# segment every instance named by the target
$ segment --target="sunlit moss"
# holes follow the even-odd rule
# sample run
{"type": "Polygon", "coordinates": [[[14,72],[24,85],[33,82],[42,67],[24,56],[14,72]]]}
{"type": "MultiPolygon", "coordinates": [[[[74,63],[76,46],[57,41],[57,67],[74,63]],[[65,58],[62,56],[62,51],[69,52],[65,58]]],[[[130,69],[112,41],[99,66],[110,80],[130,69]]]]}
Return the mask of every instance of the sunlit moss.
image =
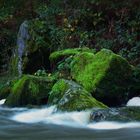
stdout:
{"type": "Polygon", "coordinates": [[[61,58],[68,57],[72,55],[75,55],[81,52],[89,52],[94,51],[89,49],[90,48],[75,48],[73,49],[67,49],[59,51],[57,51],[53,52],[50,56],[50,60],[53,61],[59,60],[61,58]]]}
{"type": "Polygon", "coordinates": [[[79,54],[74,57],[73,60],[70,65],[71,65],[71,69],[72,77],[76,77],[76,79],[81,79],[83,75],[81,74],[83,74],[82,71],[84,71],[87,65],[92,63],[94,58],[94,54],[90,52],[83,52],[79,54]]]}

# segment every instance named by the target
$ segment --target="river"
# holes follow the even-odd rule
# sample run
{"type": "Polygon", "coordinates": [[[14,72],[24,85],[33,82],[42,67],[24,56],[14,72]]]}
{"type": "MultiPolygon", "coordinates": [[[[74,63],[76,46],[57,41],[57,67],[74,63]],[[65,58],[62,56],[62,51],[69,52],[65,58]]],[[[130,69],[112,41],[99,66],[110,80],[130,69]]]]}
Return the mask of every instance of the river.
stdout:
{"type": "Polygon", "coordinates": [[[79,140],[92,140],[90,139],[97,140],[126,140],[124,139],[131,140],[140,140],[140,123],[138,122],[125,123],[115,122],[105,122],[89,123],[89,119],[90,111],[63,113],[65,112],[54,113],[55,109],[56,109],[55,106],[49,107],[43,107],[38,109],[16,108],[9,108],[1,106],[0,107],[0,140],[79,140]]]}

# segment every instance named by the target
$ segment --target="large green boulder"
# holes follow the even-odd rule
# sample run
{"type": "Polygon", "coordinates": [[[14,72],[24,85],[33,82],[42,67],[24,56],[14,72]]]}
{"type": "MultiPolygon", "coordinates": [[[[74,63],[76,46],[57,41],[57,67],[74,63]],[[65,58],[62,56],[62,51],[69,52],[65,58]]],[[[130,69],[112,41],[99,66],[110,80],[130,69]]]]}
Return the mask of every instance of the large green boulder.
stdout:
{"type": "Polygon", "coordinates": [[[94,98],[93,98],[89,92],[88,92],[82,87],[76,83],[72,81],[68,80],[61,79],[54,85],[51,92],[50,93],[48,101],[48,104],[53,105],[57,105],[57,108],[64,111],[72,111],[79,110],[77,111],[93,108],[106,108],[107,106],[98,101],[94,98]]]}
{"type": "Polygon", "coordinates": [[[72,63],[71,64],[71,72],[72,78],[84,87],[87,91],[91,92],[94,97],[98,100],[110,106],[115,106],[119,105],[123,103],[127,100],[127,92],[130,82],[131,77],[132,79],[132,67],[125,59],[109,50],[105,49],[102,49],[101,51],[92,56],[86,58],[83,54],[83,58],[82,58],[81,54],[75,56],[72,63]]]}
{"type": "Polygon", "coordinates": [[[30,105],[38,105],[47,104],[48,98],[48,94],[51,89],[53,85],[54,79],[47,77],[37,76],[27,75],[23,75],[20,79],[16,81],[12,87],[11,92],[7,98],[5,104],[6,105],[13,107],[23,106],[30,105]]]}

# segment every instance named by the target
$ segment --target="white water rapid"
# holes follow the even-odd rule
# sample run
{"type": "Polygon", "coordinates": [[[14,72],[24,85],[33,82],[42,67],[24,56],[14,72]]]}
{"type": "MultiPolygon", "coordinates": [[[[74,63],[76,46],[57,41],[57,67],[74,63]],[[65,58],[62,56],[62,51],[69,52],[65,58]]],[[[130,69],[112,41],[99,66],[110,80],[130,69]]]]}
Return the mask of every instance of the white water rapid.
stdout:
{"type": "Polygon", "coordinates": [[[140,97],[134,97],[127,102],[127,106],[140,106],[140,97]]]}
{"type": "Polygon", "coordinates": [[[0,105],[3,105],[5,103],[6,99],[2,99],[1,101],[0,99],[0,105]]]}
{"type": "Polygon", "coordinates": [[[91,111],[90,110],[86,111],[76,112],[56,112],[55,114],[56,107],[54,106],[50,106],[52,107],[46,107],[42,109],[29,109],[28,111],[24,111],[20,113],[15,114],[11,119],[18,122],[26,123],[30,124],[31,123],[42,123],[51,124],[62,125],[72,127],[81,128],[106,130],[116,129],[129,128],[140,128],[140,122],[135,122],[125,123],[104,121],[102,122],[95,122],[91,123],[89,122],[90,118],[91,111]]]}

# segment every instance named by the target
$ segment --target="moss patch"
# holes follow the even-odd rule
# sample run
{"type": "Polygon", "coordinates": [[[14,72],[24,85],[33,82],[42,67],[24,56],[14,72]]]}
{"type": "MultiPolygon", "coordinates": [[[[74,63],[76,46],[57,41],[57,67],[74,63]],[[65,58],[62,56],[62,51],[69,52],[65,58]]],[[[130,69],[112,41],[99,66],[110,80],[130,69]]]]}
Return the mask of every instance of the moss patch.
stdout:
{"type": "Polygon", "coordinates": [[[71,55],[72,56],[68,56],[62,60],[58,63],[57,64],[55,63],[54,65],[58,66],[55,68],[59,74],[60,78],[69,79],[71,79],[71,73],[70,75],[71,67],[73,67],[73,63],[76,63],[78,65],[78,69],[76,69],[75,73],[78,72],[80,72],[81,68],[82,68],[86,65],[88,64],[86,63],[91,63],[92,59],[93,59],[94,53],[93,54],[92,50],[87,49],[89,50],[84,52],[79,52],[73,56],[71,55]]]}
{"type": "Polygon", "coordinates": [[[76,78],[80,77],[80,80],[82,76],[82,72],[80,71],[84,71],[87,65],[92,63],[94,58],[94,54],[89,52],[83,52],[79,54],[74,57],[73,60],[70,65],[71,65],[71,69],[72,77],[76,77],[76,78]]]}
{"type": "Polygon", "coordinates": [[[81,52],[90,52],[94,51],[88,48],[75,48],[73,49],[67,49],[59,51],[56,51],[51,54],[49,58],[50,58],[50,61],[57,61],[57,62],[62,60],[63,59],[72,55],[75,55],[81,52]]]}
{"type": "Polygon", "coordinates": [[[17,77],[18,73],[18,65],[19,59],[17,55],[13,55],[11,59],[10,66],[10,72],[12,75],[16,75],[17,77]]]}
{"type": "Polygon", "coordinates": [[[0,83],[0,100],[3,99],[7,98],[11,92],[11,89],[15,82],[18,78],[17,77],[13,77],[13,75],[7,74],[8,75],[1,76],[0,83]]]}
{"type": "Polygon", "coordinates": [[[7,98],[9,95],[11,91],[11,87],[9,85],[5,85],[1,87],[0,88],[0,100],[3,99],[7,98]]]}
{"type": "Polygon", "coordinates": [[[92,97],[91,94],[84,89],[79,85],[72,81],[61,79],[63,80],[59,80],[53,87],[51,93],[50,91],[49,102],[50,105],[55,104],[57,104],[58,108],[59,109],[65,111],[71,111],[78,110],[78,111],[87,109],[92,108],[104,108],[108,107],[106,106],[92,97]]]}

